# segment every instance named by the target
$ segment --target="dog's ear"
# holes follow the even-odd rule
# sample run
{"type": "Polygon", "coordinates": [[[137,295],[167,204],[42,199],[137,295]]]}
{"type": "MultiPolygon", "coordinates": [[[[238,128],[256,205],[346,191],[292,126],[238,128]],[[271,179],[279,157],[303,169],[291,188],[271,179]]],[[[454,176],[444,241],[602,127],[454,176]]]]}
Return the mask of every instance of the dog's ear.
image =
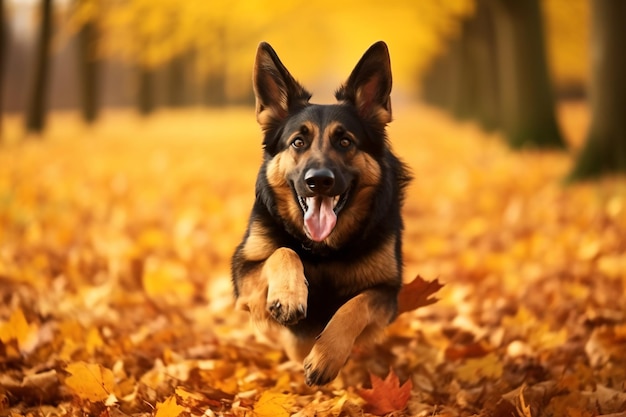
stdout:
{"type": "Polygon", "coordinates": [[[346,83],[339,88],[335,94],[336,100],[350,103],[356,107],[361,117],[376,124],[384,125],[390,122],[392,118],[390,97],[392,82],[390,59],[387,45],[382,40],[371,46],[365,53],[352,72],[346,83]]]}
{"type": "Polygon", "coordinates": [[[256,110],[257,120],[263,130],[266,131],[276,126],[287,117],[288,113],[293,110],[308,104],[311,94],[307,91],[294,79],[280,60],[274,50],[268,43],[262,42],[258,47],[254,69],[253,84],[256,101],[256,110]]]}

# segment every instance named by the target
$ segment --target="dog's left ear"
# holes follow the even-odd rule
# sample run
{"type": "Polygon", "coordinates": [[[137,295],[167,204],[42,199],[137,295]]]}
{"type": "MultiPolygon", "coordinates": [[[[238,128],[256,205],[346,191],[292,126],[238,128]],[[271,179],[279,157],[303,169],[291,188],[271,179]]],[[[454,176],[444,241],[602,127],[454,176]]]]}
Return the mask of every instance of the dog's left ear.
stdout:
{"type": "Polygon", "coordinates": [[[376,124],[384,125],[390,122],[392,118],[390,97],[392,82],[390,59],[387,45],[382,40],[371,46],[365,53],[352,72],[346,83],[337,90],[335,96],[338,101],[348,102],[356,107],[360,116],[376,124]]]}
{"type": "Polygon", "coordinates": [[[264,132],[276,126],[287,117],[289,112],[308,104],[311,94],[302,87],[292,76],[280,60],[272,47],[267,42],[262,42],[258,48],[254,67],[253,84],[256,101],[256,108],[257,120],[264,132]]]}

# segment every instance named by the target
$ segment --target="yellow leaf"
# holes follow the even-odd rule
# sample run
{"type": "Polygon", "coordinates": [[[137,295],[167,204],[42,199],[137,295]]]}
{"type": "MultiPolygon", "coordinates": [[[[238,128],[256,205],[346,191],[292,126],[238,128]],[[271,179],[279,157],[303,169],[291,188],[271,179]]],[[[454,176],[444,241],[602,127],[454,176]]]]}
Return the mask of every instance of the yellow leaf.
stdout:
{"type": "Polygon", "coordinates": [[[192,284],[187,278],[187,271],[185,267],[182,263],[152,257],[147,260],[143,277],[143,285],[146,292],[151,298],[156,298],[161,299],[167,302],[178,303],[188,301],[193,297],[195,290],[192,284]]]}
{"type": "Polygon", "coordinates": [[[7,343],[12,340],[16,340],[21,350],[22,350],[32,341],[37,329],[37,325],[29,325],[21,309],[18,309],[13,312],[8,321],[0,324],[0,341],[7,343]]]}
{"type": "Polygon", "coordinates": [[[91,328],[87,335],[87,339],[85,343],[85,347],[89,355],[93,355],[96,350],[104,345],[104,343],[97,328],[91,328]]]}
{"type": "Polygon", "coordinates": [[[530,405],[526,405],[525,399],[523,393],[523,386],[521,390],[520,388],[519,399],[519,406],[517,406],[518,413],[520,416],[527,417],[532,417],[530,405]]]}
{"type": "Polygon", "coordinates": [[[65,380],[66,385],[74,391],[81,399],[85,399],[92,402],[105,401],[113,391],[115,386],[114,381],[114,376],[112,371],[98,364],[93,364],[82,362],[78,362],[67,365],[66,370],[72,375],[65,380]]]}
{"type": "Polygon", "coordinates": [[[291,409],[295,403],[293,396],[277,392],[269,391],[265,391],[258,400],[254,406],[254,412],[257,417],[287,417],[291,415],[291,409]]]}
{"type": "Polygon", "coordinates": [[[178,405],[176,401],[176,397],[174,395],[169,397],[163,402],[157,403],[156,408],[156,412],[155,417],[178,417],[185,409],[185,407],[178,405]]]}
{"type": "Polygon", "coordinates": [[[194,400],[199,401],[203,400],[204,396],[199,394],[188,391],[185,388],[181,387],[177,387],[175,390],[175,394],[179,397],[184,401],[194,400]]]}
{"type": "Polygon", "coordinates": [[[463,364],[457,368],[457,377],[462,380],[467,382],[474,383],[478,382],[482,378],[499,379],[503,372],[503,366],[497,354],[493,352],[483,357],[474,359],[469,359],[463,364]]]}

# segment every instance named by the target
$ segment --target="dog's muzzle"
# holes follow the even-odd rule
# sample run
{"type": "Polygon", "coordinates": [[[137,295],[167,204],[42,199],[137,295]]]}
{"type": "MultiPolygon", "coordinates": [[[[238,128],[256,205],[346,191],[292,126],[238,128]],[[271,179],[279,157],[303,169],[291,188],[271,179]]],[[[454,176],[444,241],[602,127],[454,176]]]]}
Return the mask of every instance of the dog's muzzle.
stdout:
{"type": "Polygon", "coordinates": [[[305,232],[310,239],[317,242],[321,242],[327,238],[333,230],[337,221],[337,215],[345,205],[347,200],[350,187],[343,186],[335,180],[335,176],[331,170],[327,168],[308,169],[304,176],[304,181],[308,192],[306,196],[298,195],[298,200],[304,212],[304,226],[305,232]],[[338,187],[344,188],[343,192],[338,192],[338,187]]]}

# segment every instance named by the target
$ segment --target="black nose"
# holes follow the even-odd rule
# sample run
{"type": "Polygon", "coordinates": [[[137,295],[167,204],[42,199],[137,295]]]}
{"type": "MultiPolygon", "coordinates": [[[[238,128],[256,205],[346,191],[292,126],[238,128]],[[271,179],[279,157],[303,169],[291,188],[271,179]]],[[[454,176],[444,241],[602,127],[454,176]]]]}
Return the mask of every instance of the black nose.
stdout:
{"type": "Polygon", "coordinates": [[[316,193],[325,193],[329,191],[334,186],[335,182],[335,177],[333,173],[330,169],[326,168],[322,168],[318,169],[309,169],[305,174],[304,180],[310,190],[316,193]]]}

